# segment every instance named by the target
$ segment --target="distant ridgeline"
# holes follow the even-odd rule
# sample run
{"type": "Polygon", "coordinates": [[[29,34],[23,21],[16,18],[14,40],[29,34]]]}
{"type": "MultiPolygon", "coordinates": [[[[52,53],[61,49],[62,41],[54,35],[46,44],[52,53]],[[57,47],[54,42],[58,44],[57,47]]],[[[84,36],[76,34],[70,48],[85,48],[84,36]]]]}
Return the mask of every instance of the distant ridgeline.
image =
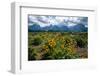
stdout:
{"type": "Polygon", "coordinates": [[[88,27],[84,26],[86,25],[81,24],[77,24],[73,26],[68,26],[60,24],[58,25],[51,25],[43,27],[42,27],[38,24],[34,24],[30,26],[28,26],[28,32],[87,32],[88,31],[88,27]]]}

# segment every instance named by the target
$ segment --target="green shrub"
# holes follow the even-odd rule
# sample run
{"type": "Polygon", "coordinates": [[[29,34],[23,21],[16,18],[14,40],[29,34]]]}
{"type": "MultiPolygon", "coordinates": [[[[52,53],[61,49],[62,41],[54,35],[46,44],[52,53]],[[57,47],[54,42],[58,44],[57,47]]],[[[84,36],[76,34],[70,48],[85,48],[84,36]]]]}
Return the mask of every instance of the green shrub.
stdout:
{"type": "Polygon", "coordinates": [[[79,36],[75,38],[77,43],[77,46],[82,48],[87,47],[87,39],[83,37],[79,37],[79,36]]]}
{"type": "Polygon", "coordinates": [[[29,47],[28,50],[28,60],[35,60],[36,58],[35,59],[36,53],[32,47],[29,47]]]}
{"type": "Polygon", "coordinates": [[[32,44],[38,46],[36,45],[40,45],[42,43],[42,39],[39,37],[35,37],[32,43],[32,44]]]}

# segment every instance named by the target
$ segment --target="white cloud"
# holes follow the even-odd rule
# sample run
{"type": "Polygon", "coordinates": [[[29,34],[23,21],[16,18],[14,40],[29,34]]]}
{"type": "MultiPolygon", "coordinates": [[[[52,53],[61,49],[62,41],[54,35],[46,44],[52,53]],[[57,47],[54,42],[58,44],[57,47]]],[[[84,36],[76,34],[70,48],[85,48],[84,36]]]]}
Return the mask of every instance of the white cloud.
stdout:
{"type": "MultiPolygon", "coordinates": [[[[52,25],[56,25],[62,23],[63,23],[67,26],[74,26],[79,23],[82,23],[82,19],[85,17],[68,17],[54,16],[35,16],[31,15],[30,17],[29,15],[29,20],[33,22],[38,23],[41,27],[48,26],[52,24],[52,25]]],[[[29,25],[32,25],[32,23],[29,23],[29,25]]],[[[86,20],[85,23],[87,23],[86,20]]],[[[83,21],[83,23],[84,23],[84,22],[83,21]]],[[[87,26],[87,25],[86,24],[86,26],[87,26]]]]}

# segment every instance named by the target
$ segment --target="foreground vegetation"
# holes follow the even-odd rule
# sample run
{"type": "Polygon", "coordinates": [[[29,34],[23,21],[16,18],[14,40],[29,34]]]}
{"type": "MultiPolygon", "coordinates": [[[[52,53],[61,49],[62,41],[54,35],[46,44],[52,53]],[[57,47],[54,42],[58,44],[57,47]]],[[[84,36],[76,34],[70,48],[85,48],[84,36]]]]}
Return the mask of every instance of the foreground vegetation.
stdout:
{"type": "Polygon", "coordinates": [[[61,59],[72,59],[83,58],[87,58],[88,56],[87,48],[88,40],[87,41],[88,37],[87,33],[83,32],[73,32],[75,33],[71,32],[28,32],[28,60],[46,60],[61,59]]]}

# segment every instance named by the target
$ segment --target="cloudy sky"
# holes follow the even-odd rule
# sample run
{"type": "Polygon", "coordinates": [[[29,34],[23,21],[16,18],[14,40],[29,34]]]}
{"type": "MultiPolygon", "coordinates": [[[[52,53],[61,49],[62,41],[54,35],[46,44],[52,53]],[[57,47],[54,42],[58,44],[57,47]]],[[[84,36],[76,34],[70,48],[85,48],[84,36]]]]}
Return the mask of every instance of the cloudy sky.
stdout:
{"type": "Polygon", "coordinates": [[[84,27],[88,27],[88,17],[78,17],[64,16],[45,16],[33,15],[29,15],[28,18],[28,26],[31,26],[35,23],[39,24],[41,27],[49,26],[50,25],[54,25],[63,24],[70,27],[70,26],[74,26],[81,23],[82,24],[86,26],[84,27]]]}

